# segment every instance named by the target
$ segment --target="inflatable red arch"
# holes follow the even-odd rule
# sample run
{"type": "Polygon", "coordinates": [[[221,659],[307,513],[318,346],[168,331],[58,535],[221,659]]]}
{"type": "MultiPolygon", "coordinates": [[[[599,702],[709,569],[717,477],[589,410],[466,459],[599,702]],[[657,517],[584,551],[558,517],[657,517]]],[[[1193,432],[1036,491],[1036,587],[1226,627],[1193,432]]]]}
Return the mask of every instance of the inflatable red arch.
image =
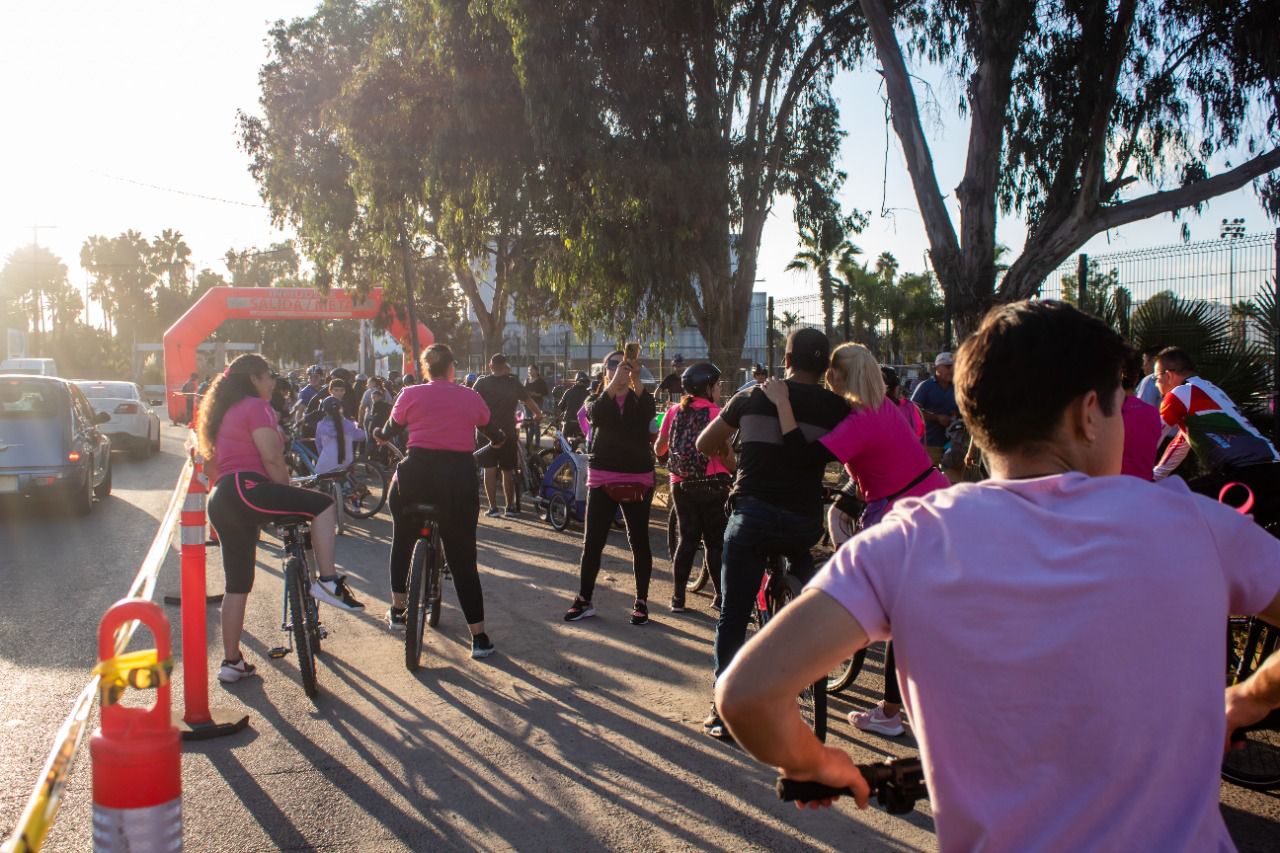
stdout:
{"type": "MultiPolygon", "coordinates": [[[[351,294],[335,289],[326,294],[310,288],[245,288],[222,286],[209,289],[164,334],[165,377],[169,415],[173,421],[185,416],[186,402],[180,394],[182,386],[197,369],[197,347],[227,319],[277,320],[282,319],[372,319],[380,313],[382,302],[382,288],[374,288],[362,302],[357,303],[351,294]]],[[[408,328],[395,311],[391,311],[388,331],[406,349],[405,364],[411,364],[414,356],[409,351],[408,328]]],[[[435,341],[431,331],[419,321],[418,326],[418,344],[421,350],[435,341]]]]}

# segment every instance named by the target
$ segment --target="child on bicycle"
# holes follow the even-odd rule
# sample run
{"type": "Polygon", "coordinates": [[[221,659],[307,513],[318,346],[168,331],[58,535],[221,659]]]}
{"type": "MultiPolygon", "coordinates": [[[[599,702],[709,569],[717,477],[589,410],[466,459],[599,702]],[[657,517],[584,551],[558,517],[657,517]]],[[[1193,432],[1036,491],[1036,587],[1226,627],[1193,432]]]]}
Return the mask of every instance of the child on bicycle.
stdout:
{"type": "MultiPolygon", "coordinates": [[[[1224,710],[1225,625],[1229,614],[1256,614],[1280,624],[1280,543],[1251,520],[1176,483],[1155,485],[1119,475],[1124,439],[1120,370],[1126,345],[1106,324],[1063,303],[1037,300],[994,308],[958,352],[956,386],[959,409],[990,464],[992,478],[902,501],[873,528],[847,542],[797,599],[743,648],[717,686],[718,707],[732,733],[749,752],[793,778],[853,789],[864,807],[869,789],[845,751],[823,746],[803,724],[795,696],[870,640],[895,639],[903,695],[918,741],[942,850],[1117,849],[1182,850],[1232,849],[1219,807],[1219,773],[1227,725],[1224,710]]],[[[1259,673],[1274,686],[1279,661],[1259,673]]]]}

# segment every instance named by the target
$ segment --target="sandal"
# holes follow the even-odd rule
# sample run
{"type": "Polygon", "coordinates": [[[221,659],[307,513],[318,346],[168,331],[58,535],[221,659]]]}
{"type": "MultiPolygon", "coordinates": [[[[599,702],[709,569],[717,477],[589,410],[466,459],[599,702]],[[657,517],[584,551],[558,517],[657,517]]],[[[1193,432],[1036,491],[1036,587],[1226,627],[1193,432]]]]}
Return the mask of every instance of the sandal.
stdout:
{"type": "Polygon", "coordinates": [[[707,718],[702,723],[704,733],[714,738],[727,741],[733,741],[732,735],[725,725],[719,714],[714,704],[712,704],[711,711],[707,718]]]}

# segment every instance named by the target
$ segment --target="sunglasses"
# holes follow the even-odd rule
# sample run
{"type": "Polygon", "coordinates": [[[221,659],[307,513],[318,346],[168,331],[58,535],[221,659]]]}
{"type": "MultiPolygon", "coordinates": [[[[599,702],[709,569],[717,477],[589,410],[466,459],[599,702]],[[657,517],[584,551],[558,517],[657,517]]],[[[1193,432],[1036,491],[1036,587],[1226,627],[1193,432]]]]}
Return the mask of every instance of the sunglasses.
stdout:
{"type": "Polygon", "coordinates": [[[619,358],[614,358],[616,359],[611,359],[606,362],[606,367],[608,371],[616,370],[623,360],[619,358]]]}

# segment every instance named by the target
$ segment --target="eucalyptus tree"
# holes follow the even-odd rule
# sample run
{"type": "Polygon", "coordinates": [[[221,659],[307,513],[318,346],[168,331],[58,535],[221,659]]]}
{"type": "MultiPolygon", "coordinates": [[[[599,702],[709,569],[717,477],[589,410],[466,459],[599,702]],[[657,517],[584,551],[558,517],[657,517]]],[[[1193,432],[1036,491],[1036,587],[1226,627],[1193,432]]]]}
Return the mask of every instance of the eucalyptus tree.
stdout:
{"type": "Polygon", "coordinates": [[[697,0],[574,0],[553,4],[535,0],[477,0],[470,5],[494,11],[507,26],[535,140],[544,162],[560,237],[539,260],[538,281],[554,290],[565,309],[590,322],[658,327],[664,318],[688,310],[709,345],[711,358],[722,364],[737,364],[742,354],[763,227],[778,193],[794,196],[801,225],[812,225],[832,213],[834,195],[844,177],[834,166],[842,131],[830,84],[836,72],[854,59],[863,24],[855,0],[697,0]]]}
{"type": "Polygon", "coordinates": [[[1280,16],[1271,0],[860,0],[930,245],[931,262],[949,296],[961,335],[972,329],[988,304],[1035,295],[1045,277],[1096,233],[1157,215],[1199,209],[1207,200],[1254,182],[1269,212],[1280,214],[1280,50],[1280,16]],[[960,86],[959,111],[970,123],[964,175],[954,190],[960,223],[957,231],[938,181],[906,60],[907,55],[942,66],[960,86]],[[998,213],[1025,217],[1029,234],[1022,252],[996,286],[995,227],[998,213]]]}

